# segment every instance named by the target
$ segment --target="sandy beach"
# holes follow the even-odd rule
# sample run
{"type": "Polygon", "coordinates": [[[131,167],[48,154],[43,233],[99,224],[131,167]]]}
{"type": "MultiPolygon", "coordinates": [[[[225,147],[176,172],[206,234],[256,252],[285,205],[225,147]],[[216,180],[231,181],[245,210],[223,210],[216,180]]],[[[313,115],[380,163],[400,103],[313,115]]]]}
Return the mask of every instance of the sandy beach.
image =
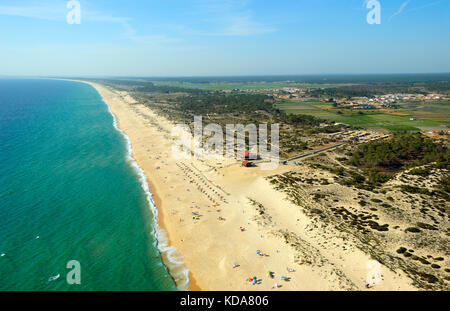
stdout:
{"type": "MultiPolygon", "coordinates": [[[[177,161],[170,155],[174,138],[170,135],[174,125],[147,107],[137,102],[128,94],[95,83],[85,82],[95,87],[102,96],[117,119],[119,127],[130,137],[134,159],[145,172],[158,212],[158,223],[167,233],[169,245],[176,248],[182,256],[185,267],[189,269],[189,290],[196,290],[371,290],[416,290],[410,279],[401,271],[393,271],[381,265],[381,280],[371,289],[366,288],[368,275],[373,273],[374,266],[369,255],[359,250],[349,238],[328,226],[315,226],[298,206],[291,203],[282,192],[275,190],[265,177],[286,172],[293,167],[280,166],[276,170],[266,171],[257,168],[243,168],[235,159],[201,160],[193,159],[177,161]],[[257,284],[253,285],[247,279],[257,277],[257,284]]],[[[174,271],[181,268],[171,265],[171,255],[163,254],[163,258],[175,280],[179,282],[182,274],[174,271]]],[[[293,169],[306,174],[314,174],[310,168],[300,166],[293,169]]]]}

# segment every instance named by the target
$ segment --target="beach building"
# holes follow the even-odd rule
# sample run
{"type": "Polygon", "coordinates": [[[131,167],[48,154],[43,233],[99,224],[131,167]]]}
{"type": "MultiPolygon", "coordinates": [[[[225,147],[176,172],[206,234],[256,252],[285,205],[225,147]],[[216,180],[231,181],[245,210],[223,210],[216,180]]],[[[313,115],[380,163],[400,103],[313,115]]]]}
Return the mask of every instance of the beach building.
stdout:
{"type": "Polygon", "coordinates": [[[258,155],[256,154],[251,153],[248,151],[241,151],[237,153],[237,157],[238,159],[253,160],[258,159],[258,155]]]}
{"type": "Polygon", "coordinates": [[[253,163],[248,161],[243,161],[242,164],[243,167],[252,167],[253,165],[253,163]]]}

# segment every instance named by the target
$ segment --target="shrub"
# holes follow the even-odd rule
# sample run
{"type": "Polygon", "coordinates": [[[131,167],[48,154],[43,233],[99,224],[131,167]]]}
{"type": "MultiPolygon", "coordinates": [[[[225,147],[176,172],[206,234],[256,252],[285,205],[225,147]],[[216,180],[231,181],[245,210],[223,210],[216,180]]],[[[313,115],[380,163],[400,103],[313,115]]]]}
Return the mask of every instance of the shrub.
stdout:
{"type": "Polygon", "coordinates": [[[427,189],[414,186],[406,185],[401,185],[400,187],[402,191],[409,192],[407,193],[418,194],[431,195],[434,194],[427,189]]]}
{"type": "Polygon", "coordinates": [[[413,175],[416,175],[425,177],[429,175],[430,174],[430,170],[427,168],[418,168],[411,170],[409,173],[413,175]]]}
{"type": "Polygon", "coordinates": [[[402,247],[400,247],[396,252],[400,254],[402,254],[406,252],[408,250],[406,248],[402,247]]]}
{"type": "Polygon", "coordinates": [[[432,264],[431,267],[435,269],[440,269],[441,267],[440,266],[436,264],[432,264]]]}
{"type": "Polygon", "coordinates": [[[419,228],[430,230],[437,230],[437,228],[436,228],[432,225],[420,222],[418,222],[417,225],[419,228]]]}
{"type": "Polygon", "coordinates": [[[406,229],[406,232],[418,233],[422,231],[421,230],[417,228],[413,227],[410,227],[406,229]]]}
{"type": "Polygon", "coordinates": [[[425,259],[421,258],[419,258],[419,260],[422,264],[427,265],[429,265],[431,263],[425,259]]]}

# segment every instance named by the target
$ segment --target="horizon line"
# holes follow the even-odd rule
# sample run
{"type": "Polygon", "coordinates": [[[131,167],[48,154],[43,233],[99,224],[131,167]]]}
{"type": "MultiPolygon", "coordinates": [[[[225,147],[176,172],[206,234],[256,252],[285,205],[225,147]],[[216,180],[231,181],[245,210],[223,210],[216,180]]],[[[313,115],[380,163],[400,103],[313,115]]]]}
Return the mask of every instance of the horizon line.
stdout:
{"type": "Polygon", "coordinates": [[[114,78],[147,78],[196,78],[218,78],[247,77],[293,77],[316,76],[371,76],[394,75],[450,75],[450,72],[418,72],[410,73],[398,72],[396,73],[319,73],[297,74],[246,74],[224,75],[0,75],[0,78],[7,78],[11,77],[16,78],[114,78]]]}

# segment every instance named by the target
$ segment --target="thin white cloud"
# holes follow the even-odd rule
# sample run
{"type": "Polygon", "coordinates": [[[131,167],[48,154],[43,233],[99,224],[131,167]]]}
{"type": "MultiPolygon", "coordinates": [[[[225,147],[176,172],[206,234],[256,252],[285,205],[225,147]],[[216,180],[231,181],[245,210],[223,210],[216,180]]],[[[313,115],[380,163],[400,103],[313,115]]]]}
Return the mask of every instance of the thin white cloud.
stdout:
{"type": "Polygon", "coordinates": [[[406,0],[408,1],[403,2],[400,7],[394,14],[389,17],[389,21],[390,20],[396,16],[400,15],[405,8],[406,8],[410,1],[411,0],[406,0]]]}
{"type": "Polygon", "coordinates": [[[59,20],[61,21],[65,20],[67,8],[66,10],[64,6],[59,5],[59,6],[42,5],[36,6],[6,6],[2,5],[4,6],[0,6],[0,15],[7,16],[12,16],[37,19],[57,21],[59,20]]]}
{"type": "MultiPolygon", "coordinates": [[[[46,1],[48,2],[42,3],[38,6],[25,4],[20,6],[14,5],[16,6],[0,6],[0,15],[21,17],[54,21],[66,21],[66,17],[69,11],[66,7],[65,2],[57,1],[46,1]]],[[[123,17],[115,17],[108,15],[104,15],[95,11],[89,10],[82,6],[82,21],[101,22],[106,22],[124,24],[131,20],[123,17]]]]}
{"type": "MultiPolygon", "coordinates": [[[[183,25],[171,25],[176,29],[185,34],[207,36],[248,36],[265,34],[277,31],[276,28],[266,25],[256,19],[253,11],[249,9],[247,0],[196,0],[193,7],[196,17],[208,25],[199,29],[183,25]]],[[[57,0],[44,0],[37,6],[34,1],[22,1],[14,2],[10,5],[0,5],[0,16],[3,15],[54,21],[58,21],[65,22],[68,11],[65,1],[57,0]]],[[[153,35],[147,36],[138,34],[137,30],[132,26],[132,22],[131,18],[110,15],[93,10],[89,7],[89,3],[83,2],[82,9],[82,23],[87,22],[96,22],[115,23],[121,25],[124,30],[124,37],[132,41],[140,43],[150,43],[159,42],[163,43],[178,42],[180,39],[169,38],[164,35],[153,35]]]]}
{"type": "Polygon", "coordinates": [[[248,36],[262,34],[271,33],[277,30],[271,27],[268,27],[258,22],[253,20],[251,16],[247,15],[242,15],[240,16],[229,17],[228,24],[222,30],[217,33],[217,35],[230,36],[248,36]]]}
{"type": "MultiPolygon", "coordinates": [[[[179,39],[169,38],[164,35],[139,35],[136,29],[131,24],[132,19],[125,17],[118,17],[98,12],[82,6],[82,22],[114,23],[121,25],[124,31],[124,38],[137,43],[144,44],[148,46],[154,46],[165,43],[179,42],[179,39]]],[[[66,2],[52,0],[48,0],[38,6],[26,4],[20,6],[14,5],[6,6],[4,5],[0,6],[0,16],[11,16],[44,20],[66,22],[66,18],[68,11],[66,6],[66,2]]]]}
{"type": "Polygon", "coordinates": [[[401,13],[405,14],[409,12],[418,11],[429,7],[434,6],[446,1],[450,1],[448,0],[442,0],[429,3],[426,4],[421,6],[410,8],[406,10],[405,9],[411,1],[412,0],[408,0],[403,3],[397,11],[397,12],[392,15],[389,19],[390,20],[396,16],[400,15],[401,13]]]}
{"type": "Polygon", "coordinates": [[[409,9],[408,11],[407,9],[407,12],[420,10],[425,8],[437,5],[445,1],[449,1],[447,0],[439,0],[441,1],[437,1],[426,4],[419,7],[409,9]]]}
{"type": "Polygon", "coordinates": [[[212,26],[210,31],[191,31],[192,33],[196,33],[201,35],[222,36],[247,36],[271,33],[277,31],[275,28],[264,24],[256,20],[254,12],[248,8],[249,1],[241,0],[198,0],[195,7],[200,11],[204,21],[212,26]]]}

